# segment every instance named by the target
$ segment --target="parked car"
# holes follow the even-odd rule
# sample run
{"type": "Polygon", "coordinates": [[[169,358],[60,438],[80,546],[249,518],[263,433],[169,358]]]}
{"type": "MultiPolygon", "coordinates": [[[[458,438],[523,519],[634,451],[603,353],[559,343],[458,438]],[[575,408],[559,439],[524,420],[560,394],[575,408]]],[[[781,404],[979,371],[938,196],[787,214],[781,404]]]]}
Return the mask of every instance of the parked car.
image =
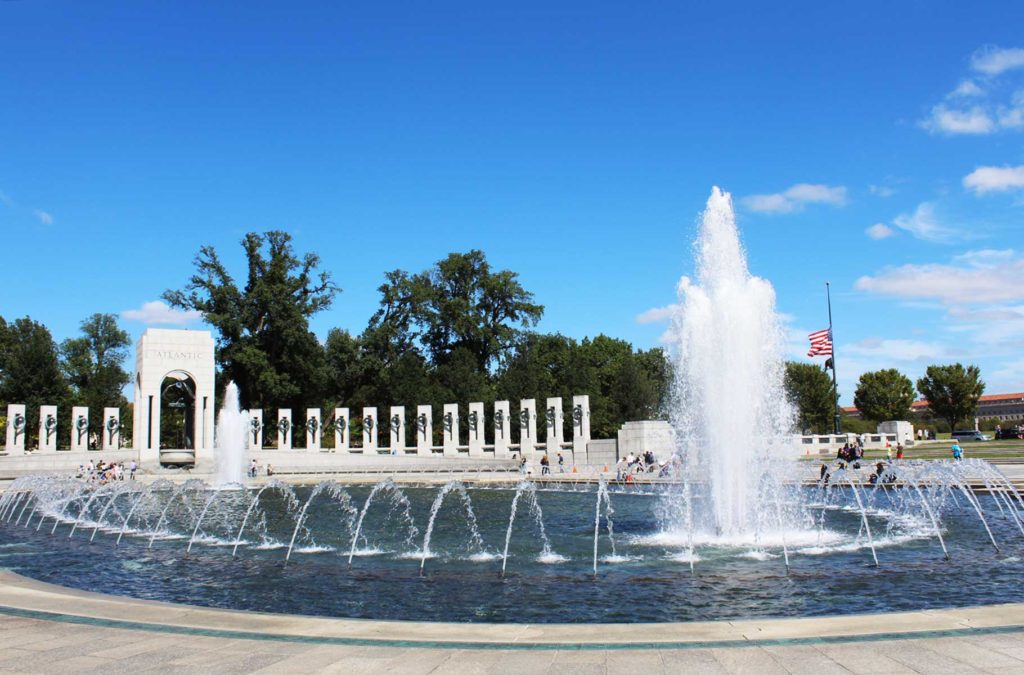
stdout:
{"type": "Polygon", "coordinates": [[[952,439],[960,441],[988,441],[993,440],[991,436],[980,431],[970,430],[962,430],[958,431],[953,431],[951,435],[952,439]]]}
{"type": "Polygon", "coordinates": [[[995,435],[996,439],[1002,440],[1015,439],[1024,439],[1024,428],[1018,427],[1013,427],[1011,428],[999,429],[995,435]]]}

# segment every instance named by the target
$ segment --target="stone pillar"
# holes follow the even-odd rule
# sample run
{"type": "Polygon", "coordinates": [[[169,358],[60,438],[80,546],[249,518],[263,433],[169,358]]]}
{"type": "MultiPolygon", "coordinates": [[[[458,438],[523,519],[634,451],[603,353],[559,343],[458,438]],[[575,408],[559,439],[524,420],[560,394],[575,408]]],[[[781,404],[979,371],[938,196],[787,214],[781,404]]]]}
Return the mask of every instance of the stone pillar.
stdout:
{"type": "Polygon", "coordinates": [[[250,450],[260,450],[263,446],[263,413],[262,409],[252,409],[248,411],[250,418],[248,433],[248,442],[250,450]]]}
{"type": "Polygon", "coordinates": [[[389,426],[390,428],[390,446],[392,455],[400,455],[405,453],[406,441],[405,436],[406,432],[405,427],[405,410],[404,406],[392,406],[390,410],[389,426]]]}
{"type": "Polygon", "coordinates": [[[306,409],[305,429],[306,441],[306,449],[310,451],[321,451],[322,445],[321,410],[317,408],[306,409]]]}
{"type": "Polygon", "coordinates": [[[521,457],[531,458],[537,444],[536,429],[536,404],[534,399],[526,399],[520,401],[520,409],[518,422],[520,431],[520,445],[521,457]]]}
{"type": "Polygon", "coordinates": [[[57,406],[49,405],[44,405],[40,407],[39,421],[39,451],[55,452],[57,448],[57,406]]]}
{"type": "Polygon", "coordinates": [[[442,422],[443,426],[442,443],[444,456],[458,456],[459,428],[458,404],[444,404],[442,422]]]}
{"type": "Polygon", "coordinates": [[[292,415],[290,409],[279,409],[277,428],[277,446],[279,450],[287,450],[292,448],[293,434],[292,415]]]}
{"type": "Polygon", "coordinates": [[[417,405],[416,430],[416,439],[417,455],[422,456],[431,456],[433,440],[432,431],[432,406],[428,405],[417,405]]]}
{"type": "Polygon", "coordinates": [[[27,425],[26,409],[24,404],[9,404],[7,410],[7,428],[5,449],[9,453],[24,453],[26,447],[27,425]]]}
{"type": "Polygon", "coordinates": [[[70,447],[72,451],[87,451],[89,447],[89,408],[85,406],[76,406],[72,408],[72,427],[70,435],[70,447]]]}
{"type": "Polygon", "coordinates": [[[562,399],[559,397],[547,398],[544,416],[546,431],[546,451],[553,466],[557,453],[561,451],[561,443],[563,439],[563,435],[564,417],[562,407],[562,399]]]}
{"type": "Polygon", "coordinates": [[[349,413],[349,408],[336,408],[334,412],[334,423],[335,445],[336,450],[342,452],[350,452],[350,446],[349,413]]]}
{"type": "Polygon", "coordinates": [[[368,407],[363,409],[362,419],[363,425],[363,441],[362,446],[364,454],[376,454],[378,446],[378,430],[377,409],[374,407],[368,407]]]}
{"type": "Polygon", "coordinates": [[[115,450],[120,448],[120,422],[119,418],[120,412],[119,408],[113,407],[104,407],[102,434],[103,438],[102,445],[102,450],[115,450]]]}
{"type": "Polygon", "coordinates": [[[591,439],[589,397],[588,395],[574,395],[573,400],[572,418],[573,432],[573,448],[574,462],[589,461],[587,457],[587,448],[591,439]]]}
{"type": "Polygon", "coordinates": [[[514,422],[510,416],[510,405],[508,401],[496,401],[494,407],[494,454],[495,458],[507,458],[509,455],[509,445],[511,441],[511,429],[514,422]]]}
{"type": "Polygon", "coordinates": [[[469,411],[467,420],[469,455],[471,457],[482,457],[485,455],[483,447],[486,441],[485,434],[486,425],[484,415],[484,404],[480,402],[469,403],[469,411]]]}

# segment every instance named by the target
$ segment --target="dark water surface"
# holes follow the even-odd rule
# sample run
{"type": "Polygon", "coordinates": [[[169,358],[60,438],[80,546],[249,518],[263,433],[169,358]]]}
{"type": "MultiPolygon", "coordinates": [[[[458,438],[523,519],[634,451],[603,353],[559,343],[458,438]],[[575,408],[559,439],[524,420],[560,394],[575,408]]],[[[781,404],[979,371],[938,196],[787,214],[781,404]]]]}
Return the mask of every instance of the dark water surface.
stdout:
{"type": "MultiPolygon", "coordinates": [[[[439,554],[427,560],[422,576],[418,554],[436,488],[402,488],[411,501],[417,536],[411,539],[390,502],[369,509],[359,549],[379,551],[373,555],[356,555],[350,568],[347,560],[351,538],[344,511],[327,502],[309,512],[308,530],[301,533],[289,563],[284,560],[294,520],[270,493],[254,516],[264,541],[277,546],[261,550],[244,544],[232,558],[232,546],[250,493],[241,492],[212,509],[200,532],[205,536],[186,554],[192,522],[185,515],[172,517],[167,527],[185,538],[156,540],[150,549],[147,533],[129,534],[115,547],[117,532],[101,530],[90,544],[91,528],[81,527],[69,539],[70,523],[60,524],[51,536],[52,517],[40,527],[0,523],[0,566],[39,580],[97,592],[214,607],[322,616],[469,622],[655,622],[827,615],[1024,601],[1022,536],[1008,514],[1001,514],[989,497],[980,496],[1002,552],[996,553],[973,511],[953,511],[942,516],[951,560],[944,560],[937,539],[912,524],[895,524],[878,515],[871,518],[880,566],[874,568],[869,548],[856,542],[861,523],[859,515],[847,509],[827,512],[827,529],[846,533],[846,540],[830,547],[791,546],[788,574],[779,547],[750,552],[750,548],[699,547],[693,574],[687,561],[677,559],[686,547],[656,539],[658,496],[612,494],[618,562],[599,561],[597,576],[593,572],[595,492],[537,492],[552,551],[565,558],[561,563],[538,562],[541,541],[537,525],[524,510],[518,514],[505,578],[499,575],[513,489],[469,489],[487,556],[473,556],[465,515],[457,498],[449,496],[439,513],[430,549],[439,554]]],[[[362,507],[368,488],[347,487],[355,507],[362,507]]],[[[112,508],[105,523],[120,524],[125,507],[112,508]]],[[[611,553],[602,522],[600,557],[611,553]]],[[[188,512],[194,518],[205,498],[200,492],[188,512]]],[[[302,488],[297,495],[304,501],[310,489],[302,488]]]]}

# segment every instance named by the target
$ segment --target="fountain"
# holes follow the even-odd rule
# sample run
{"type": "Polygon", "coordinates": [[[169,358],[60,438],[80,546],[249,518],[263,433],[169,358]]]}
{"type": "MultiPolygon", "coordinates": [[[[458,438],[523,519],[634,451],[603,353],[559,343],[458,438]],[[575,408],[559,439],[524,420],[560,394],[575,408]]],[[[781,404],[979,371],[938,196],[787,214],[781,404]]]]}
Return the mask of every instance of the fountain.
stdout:
{"type": "Polygon", "coordinates": [[[250,427],[250,417],[248,412],[240,409],[238,386],[233,382],[229,382],[225,390],[223,403],[217,420],[215,440],[216,473],[218,485],[241,484],[246,473],[248,438],[250,427]]]}
{"type": "Polygon", "coordinates": [[[294,486],[275,481],[251,487],[240,484],[246,465],[248,415],[239,409],[237,387],[229,383],[216,427],[217,473],[214,482],[158,480],[148,486],[46,475],[17,477],[0,496],[0,563],[45,581],[90,589],[107,574],[126,594],[247,610],[364,618],[512,622],[618,622],[732,619],[909,610],[1024,600],[1024,499],[998,467],[980,460],[948,461],[899,460],[868,468],[833,462],[819,481],[816,468],[791,456],[792,413],[782,387],[781,336],[772,287],[747,269],[728,194],[713,190],[695,244],[697,273],[679,282],[680,303],[671,329],[677,359],[673,418],[677,450],[674,476],[643,481],[642,487],[611,481],[598,470],[542,483],[513,479],[498,471],[437,485],[436,476],[346,483],[329,480],[294,486]],[[63,536],[47,537],[41,526],[48,518],[63,536]],[[92,546],[72,534],[90,526],[92,546]],[[947,579],[971,579],[951,590],[947,579]]]}
{"type": "Polygon", "coordinates": [[[714,536],[740,545],[755,541],[758,516],[774,506],[782,479],[765,484],[759,471],[791,453],[790,441],[794,416],[783,386],[782,332],[775,309],[775,293],[769,281],[750,275],[738,234],[730,195],[715,187],[709,199],[694,248],[697,267],[696,283],[685,276],[678,283],[679,305],[672,321],[671,338],[676,351],[674,424],[679,452],[691,478],[698,475],[706,483],[708,498],[701,502],[701,510],[692,514],[696,527],[710,528],[714,536]]]}

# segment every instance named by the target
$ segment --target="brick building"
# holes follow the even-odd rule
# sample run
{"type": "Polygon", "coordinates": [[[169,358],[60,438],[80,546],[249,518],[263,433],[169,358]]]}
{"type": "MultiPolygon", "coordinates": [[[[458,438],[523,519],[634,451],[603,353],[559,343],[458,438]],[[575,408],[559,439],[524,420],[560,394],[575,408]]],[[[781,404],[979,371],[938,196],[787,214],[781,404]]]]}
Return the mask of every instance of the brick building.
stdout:
{"type": "MultiPolygon", "coordinates": [[[[1001,422],[1024,419],[1024,392],[996,394],[984,395],[980,397],[975,415],[979,420],[994,419],[1001,422]]],[[[912,403],[912,410],[917,414],[926,414],[928,410],[928,401],[920,400],[912,403]]],[[[856,407],[849,406],[842,408],[843,414],[859,418],[860,414],[856,407]]]]}

